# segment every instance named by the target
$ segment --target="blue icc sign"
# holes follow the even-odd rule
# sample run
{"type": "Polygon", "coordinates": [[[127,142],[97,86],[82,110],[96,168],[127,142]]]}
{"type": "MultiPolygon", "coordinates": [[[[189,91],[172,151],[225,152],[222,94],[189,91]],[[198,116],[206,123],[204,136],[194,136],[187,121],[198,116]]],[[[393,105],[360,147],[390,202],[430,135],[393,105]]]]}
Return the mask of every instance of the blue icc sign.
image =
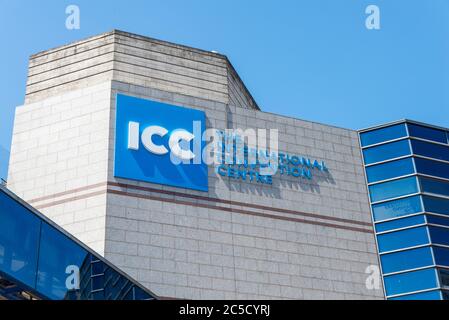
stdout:
{"type": "Polygon", "coordinates": [[[117,94],[116,105],[116,128],[115,145],[114,176],[121,178],[130,179],[172,186],[204,191],[208,191],[208,177],[207,166],[203,161],[201,152],[204,146],[201,138],[205,128],[205,113],[201,111],[143,99],[117,94]]]}

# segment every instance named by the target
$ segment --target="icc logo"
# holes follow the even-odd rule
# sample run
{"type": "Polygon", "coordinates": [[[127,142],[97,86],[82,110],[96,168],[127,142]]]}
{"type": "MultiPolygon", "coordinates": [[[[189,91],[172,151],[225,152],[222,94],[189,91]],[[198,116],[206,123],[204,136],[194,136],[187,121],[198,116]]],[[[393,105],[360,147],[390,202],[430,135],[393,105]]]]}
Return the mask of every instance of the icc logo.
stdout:
{"type": "MultiPolygon", "coordinates": [[[[180,144],[183,142],[188,144],[195,136],[191,133],[183,129],[179,129],[172,132],[169,139],[169,146],[173,156],[183,160],[192,160],[196,155],[190,150],[183,149],[180,144]]],[[[141,141],[144,147],[150,152],[159,155],[165,155],[170,151],[163,145],[156,145],[153,141],[153,136],[155,135],[163,138],[169,131],[165,128],[157,125],[153,125],[145,128],[142,132],[141,137],[141,141]]],[[[139,140],[140,124],[137,122],[130,121],[128,125],[128,149],[135,150],[139,150],[139,140]]]]}
{"type": "Polygon", "coordinates": [[[206,163],[202,159],[202,151],[204,147],[202,136],[205,130],[205,113],[202,111],[119,94],[117,94],[116,107],[116,122],[114,172],[115,177],[204,191],[208,191],[208,172],[206,163]]]}

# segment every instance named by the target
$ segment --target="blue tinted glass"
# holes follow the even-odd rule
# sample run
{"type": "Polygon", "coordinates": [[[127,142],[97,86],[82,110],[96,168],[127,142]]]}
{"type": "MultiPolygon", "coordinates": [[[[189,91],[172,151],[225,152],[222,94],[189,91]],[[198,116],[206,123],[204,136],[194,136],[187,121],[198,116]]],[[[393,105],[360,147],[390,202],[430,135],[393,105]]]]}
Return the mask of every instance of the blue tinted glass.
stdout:
{"type": "Polygon", "coordinates": [[[92,263],[92,275],[97,275],[102,274],[104,273],[104,269],[105,267],[103,262],[102,261],[99,261],[92,263]]]}
{"type": "Polygon", "coordinates": [[[407,134],[405,124],[401,123],[403,124],[399,124],[366,132],[360,134],[361,144],[362,146],[366,146],[402,137],[405,137],[407,134]]]}
{"type": "Polygon", "coordinates": [[[445,131],[414,124],[408,124],[409,135],[415,137],[417,137],[429,140],[445,143],[447,143],[447,139],[445,131]]]}
{"type": "Polygon", "coordinates": [[[383,252],[406,248],[429,243],[426,227],[417,227],[419,228],[408,229],[385,234],[378,235],[377,237],[379,249],[380,252],[383,252]]]}
{"type": "Polygon", "coordinates": [[[394,161],[372,166],[366,168],[367,179],[369,183],[384,180],[395,177],[397,177],[413,173],[414,169],[412,158],[403,159],[394,161]]]}
{"type": "Polygon", "coordinates": [[[65,269],[69,266],[77,266],[80,270],[85,258],[89,256],[86,251],[73,241],[46,223],[42,223],[42,230],[41,235],[39,256],[38,275],[36,287],[38,291],[42,292],[47,296],[53,299],[64,299],[67,292],[66,284],[65,283],[68,276],[65,269]]]}
{"type": "Polygon", "coordinates": [[[430,291],[412,294],[393,298],[389,298],[388,300],[441,300],[441,291],[439,290],[432,290],[434,291],[430,291]]]}
{"type": "Polygon", "coordinates": [[[428,178],[421,177],[419,178],[420,182],[422,191],[425,192],[449,196],[449,182],[428,178]]]}
{"type": "Polygon", "coordinates": [[[442,217],[433,215],[426,215],[426,220],[427,218],[428,223],[432,224],[436,224],[440,225],[449,226],[449,219],[447,218],[442,217]]]}
{"type": "Polygon", "coordinates": [[[411,154],[409,142],[407,139],[399,141],[365,149],[363,151],[364,158],[365,164],[369,164],[399,157],[411,154]]]}
{"type": "Polygon", "coordinates": [[[388,219],[402,216],[415,213],[422,212],[421,201],[419,196],[410,197],[396,200],[395,200],[373,205],[372,208],[374,219],[375,221],[379,221],[388,219]]]}
{"type": "Polygon", "coordinates": [[[441,247],[433,246],[433,249],[435,260],[436,265],[449,266],[449,249],[441,247]]]}
{"type": "Polygon", "coordinates": [[[137,300],[141,300],[153,298],[150,296],[145,292],[141,289],[137,287],[134,287],[134,298],[137,300]]]}
{"type": "Polygon", "coordinates": [[[428,266],[433,265],[433,261],[431,249],[430,247],[424,247],[420,248],[397,252],[384,255],[380,256],[382,264],[382,269],[384,274],[406,270],[428,266]]]}
{"type": "Polygon", "coordinates": [[[444,160],[448,160],[449,162],[449,146],[444,146],[436,144],[421,141],[415,140],[411,140],[412,148],[413,152],[418,155],[420,155],[432,158],[444,160]]]}
{"type": "Polygon", "coordinates": [[[442,294],[443,300],[449,300],[449,291],[443,290],[442,289],[442,294]]]}
{"type": "Polygon", "coordinates": [[[425,209],[428,212],[443,214],[449,215],[449,200],[447,199],[438,198],[434,197],[426,196],[422,196],[425,209]]]}
{"type": "Polygon", "coordinates": [[[102,275],[96,275],[98,276],[94,276],[91,278],[92,284],[92,290],[96,290],[103,289],[104,285],[104,276],[102,275]]]}
{"type": "Polygon", "coordinates": [[[11,198],[1,190],[0,192],[0,270],[10,276],[22,282],[31,287],[35,287],[35,278],[37,263],[38,244],[40,229],[40,220],[34,214],[11,198]]]}
{"type": "Polygon", "coordinates": [[[412,194],[418,192],[417,180],[415,176],[392,181],[391,181],[369,186],[369,190],[371,201],[374,202],[397,197],[405,195],[412,194]]]}
{"type": "Polygon", "coordinates": [[[392,295],[422,290],[437,287],[437,280],[436,271],[434,267],[429,269],[421,270],[412,272],[408,272],[384,277],[385,289],[387,295],[392,295]]]}
{"type": "Polygon", "coordinates": [[[416,169],[418,173],[421,173],[438,177],[440,177],[449,179],[449,164],[431,160],[419,158],[415,158],[416,169]]]}
{"type": "Polygon", "coordinates": [[[431,240],[433,244],[449,245],[449,229],[445,228],[430,226],[429,227],[429,231],[431,240]]]}
{"type": "Polygon", "coordinates": [[[440,278],[440,282],[441,286],[447,289],[449,286],[449,270],[439,268],[438,271],[440,278]]]}
{"type": "Polygon", "coordinates": [[[376,232],[381,232],[396,229],[420,224],[425,223],[424,215],[419,215],[415,216],[409,217],[399,219],[375,224],[376,232]]]}
{"type": "Polygon", "coordinates": [[[106,300],[104,293],[104,292],[105,291],[102,290],[98,291],[92,292],[92,300],[106,300]]]}

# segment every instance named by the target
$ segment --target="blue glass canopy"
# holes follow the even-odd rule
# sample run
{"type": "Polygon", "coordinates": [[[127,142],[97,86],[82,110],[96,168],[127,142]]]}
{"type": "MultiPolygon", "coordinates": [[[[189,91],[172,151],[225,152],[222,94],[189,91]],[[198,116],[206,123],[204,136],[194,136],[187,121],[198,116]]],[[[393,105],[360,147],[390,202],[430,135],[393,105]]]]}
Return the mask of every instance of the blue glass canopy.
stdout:
{"type": "Polygon", "coordinates": [[[144,300],[157,299],[155,295],[100,256],[20,199],[5,187],[0,185],[0,299],[18,300],[23,299],[74,300],[144,300]]]}

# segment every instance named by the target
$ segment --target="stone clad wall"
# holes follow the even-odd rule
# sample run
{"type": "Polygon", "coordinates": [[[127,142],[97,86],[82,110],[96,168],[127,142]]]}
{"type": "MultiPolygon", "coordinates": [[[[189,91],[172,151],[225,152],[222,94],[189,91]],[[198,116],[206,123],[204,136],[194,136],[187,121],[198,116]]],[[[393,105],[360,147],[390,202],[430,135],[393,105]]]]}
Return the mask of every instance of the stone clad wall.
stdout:
{"type": "MultiPolygon", "coordinates": [[[[272,186],[218,176],[212,166],[209,170],[209,191],[208,193],[113,178],[113,142],[110,149],[109,180],[114,182],[108,194],[106,245],[105,253],[108,258],[160,295],[184,298],[318,298],[382,298],[382,290],[370,291],[365,288],[365,268],[377,262],[363,173],[360,166],[360,156],[356,132],[284,117],[177,94],[167,94],[156,89],[113,83],[113,98],[117,92],[135,96],[205,110],[208,127],[223,128],[226,123],[245,129],[254,124],[261,128],[279,128],[280,150],[324,160],[329,168],[329,176],[317,174],[312,180],[276,175],[272,186]]],[[[111,113],[111,123],[115,122],[114,112],[111,113]]]]}
{"type": "Polygon", "coordinates": [[[378,264],[356,131],[261,112],[225,56],[218,54],[117,31],[114,31],[31,56],[25,105],[17,108],[9,170],[8,187],[154,292],[162,296],[193,299],[234,298],[358,299],[383,297],[382,289],[369,291],[365,286],[367,266],[378,264]],[[217,175],[213,166],[209,167],[209,192],[203,192],[115,178],[113,174],[115,133],[115,101],[117,92],[124,94],[206,111],[207,128],[262,128],[279,130],[279,151],[325,161],[330,172],[315,172],[311,180],[279,174],[273,177],[273,185],[250,182],[217,175]]]}
{"type": "Polygon", "coordinates": [[[102,255],[104,248],[106,205],[105,180],[107,180],[109,121],[111,85],[109,81],[86,88],[74,90],[42,100],[20,106],[16,110],[8,176],[8,187],[14,192],[102,255]]]}

